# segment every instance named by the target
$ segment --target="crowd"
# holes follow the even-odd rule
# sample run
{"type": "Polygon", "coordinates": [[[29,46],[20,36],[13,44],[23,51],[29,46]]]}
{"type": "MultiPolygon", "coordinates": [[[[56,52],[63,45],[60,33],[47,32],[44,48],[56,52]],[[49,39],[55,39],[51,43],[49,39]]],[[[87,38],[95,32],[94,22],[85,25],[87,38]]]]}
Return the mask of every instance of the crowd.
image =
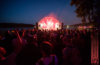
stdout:
{"type": "Polygon", "coordinates": [[[90,38],[91,32],[86,30],[65,30],[49,31],[43,30],[43,31],[35,29],[30,30],[26,30],[22,29],[24,30],[18,30],[6,31],[4,35],[0,35],[0,65],[89,65],[90,63],[90,50],[91,50],[90,46],[91,40],[90,38]]]}

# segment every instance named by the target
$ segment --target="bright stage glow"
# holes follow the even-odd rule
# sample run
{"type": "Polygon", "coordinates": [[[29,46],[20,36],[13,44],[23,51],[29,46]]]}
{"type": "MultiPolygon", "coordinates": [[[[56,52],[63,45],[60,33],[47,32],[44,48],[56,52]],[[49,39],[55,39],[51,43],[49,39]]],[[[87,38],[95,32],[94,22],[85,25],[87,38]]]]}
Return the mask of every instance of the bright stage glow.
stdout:
{"type": "Polygon", "coordinates": [[[62,26],[60,22],[54,17],[52,16],[47,16],[49,17],[45,17],[38,22],[38,28],[41,30],[54,30],[61,29],[61,25],[62,26]]]}

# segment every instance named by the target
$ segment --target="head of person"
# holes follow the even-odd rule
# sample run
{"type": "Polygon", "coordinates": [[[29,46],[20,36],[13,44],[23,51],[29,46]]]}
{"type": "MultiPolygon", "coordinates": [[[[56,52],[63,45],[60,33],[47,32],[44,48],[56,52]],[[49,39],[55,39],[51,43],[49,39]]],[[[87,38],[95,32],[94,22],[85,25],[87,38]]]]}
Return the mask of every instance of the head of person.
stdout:
{"type": "Polygon", "coordinates": [[[63,39],[63,44],[67,46],[72,45],[72,41],[71,37],[67,36],[66,35],[63,39]]]}
{"type": "Polygon", "coordinates": [[[51,43],[47,41],[43,41],[41,44],[41,51],[43,56],[50,56],[50,55],[52,51],[52,47],[53,47],[51,43]]]}
{"type": "Polygon", "coordinates": [[[2,47],[0,47],[0,54],[5,55],[6,54],[6,50],[2,47]]]}
{"type": "Polygon", "coordinates": [[[0,47],[0,60],[4,60],[5,59],[4,55],[6,54],[6,50],[2,47],[0,47]]]}

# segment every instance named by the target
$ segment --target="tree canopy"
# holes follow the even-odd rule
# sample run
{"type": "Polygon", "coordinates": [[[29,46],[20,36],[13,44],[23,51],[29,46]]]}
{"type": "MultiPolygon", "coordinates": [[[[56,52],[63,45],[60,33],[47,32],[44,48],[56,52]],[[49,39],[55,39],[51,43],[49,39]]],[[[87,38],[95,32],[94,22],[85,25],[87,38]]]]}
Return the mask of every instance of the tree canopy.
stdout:
{"type": "Polygon", "coordinates": [[[97,17],[100,17],[100,12],[99,14],[100,9],[100,5],[98,4],[100,4],[100,0],[71,0],[71,3],[70,3],[72,7],[74,5],[76,8],[75,12],[77,13],[77,17],[80,17],[82,19],[82,23],[86,23],[87,21],[85,20],[88,20],[88,22],[94,22],[97,17]]]}

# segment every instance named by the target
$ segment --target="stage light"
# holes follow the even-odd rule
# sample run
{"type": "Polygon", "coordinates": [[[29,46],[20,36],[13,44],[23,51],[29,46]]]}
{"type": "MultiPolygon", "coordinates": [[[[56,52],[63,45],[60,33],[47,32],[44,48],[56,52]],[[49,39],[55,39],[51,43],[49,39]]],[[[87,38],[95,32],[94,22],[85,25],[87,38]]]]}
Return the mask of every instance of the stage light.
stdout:
{"type": "Polygon", "coordinates": [[[54,30],[61,29],[61,22],[60,24],[59,19],[58,21],[55,17],[51,16],[46,16],[48,17],[45,17],[38,22],[39,29],[42,30],[54,30]]]}

